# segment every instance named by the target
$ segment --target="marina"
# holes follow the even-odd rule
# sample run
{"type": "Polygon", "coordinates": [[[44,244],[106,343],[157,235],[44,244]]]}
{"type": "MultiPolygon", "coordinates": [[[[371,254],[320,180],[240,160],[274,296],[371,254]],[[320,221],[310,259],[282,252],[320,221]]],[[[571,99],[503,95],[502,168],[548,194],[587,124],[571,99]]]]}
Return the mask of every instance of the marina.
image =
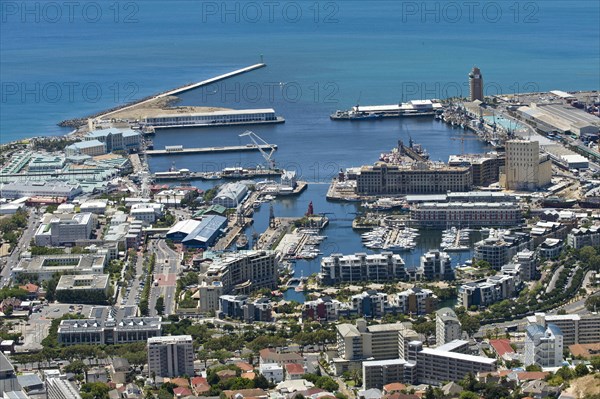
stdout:
{"type": "Polygon", "coordinates": [[[363,233],[361,234],[361,238],[365,247],[371,249],[377,249],[395,251],[410,251],[416,248],[416,239],[419,235],[418,230],[406,227],[407,226],[401,226],[399,227],[378,227],[369,232],[363,233]]]}

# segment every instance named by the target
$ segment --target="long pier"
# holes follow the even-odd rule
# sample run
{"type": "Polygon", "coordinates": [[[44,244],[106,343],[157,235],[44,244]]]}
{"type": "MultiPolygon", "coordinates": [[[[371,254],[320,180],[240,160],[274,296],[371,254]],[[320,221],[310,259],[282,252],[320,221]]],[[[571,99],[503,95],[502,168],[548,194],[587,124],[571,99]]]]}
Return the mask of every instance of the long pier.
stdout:
{"type": "Polygon", "coordinates": [[[259,63],[224,74],[199,82],[190,84],[165,92],[159,94],[147,99],[128,105],[111,110],[109,112],[95,116],[94,119],[106,119],[106,117],[115,113],[136,107],[160,98],[177,95],[200,87],[208,85],[239,75],[252,71],[266,67],[266,63],[259,63]]]}
{"type": "Polygon", "coordinates": [[[259,145],[259,146],[251,144],[250,145],[238,146],[225,146],[213,147],[191,148],[170,149],[156,150],[145,150],[146,155],[156,156],[167,155],[190,154],[207,153],[230,152],[240,152],[253,151],[277,149],[277,145],[273,144],[259,145]]]}

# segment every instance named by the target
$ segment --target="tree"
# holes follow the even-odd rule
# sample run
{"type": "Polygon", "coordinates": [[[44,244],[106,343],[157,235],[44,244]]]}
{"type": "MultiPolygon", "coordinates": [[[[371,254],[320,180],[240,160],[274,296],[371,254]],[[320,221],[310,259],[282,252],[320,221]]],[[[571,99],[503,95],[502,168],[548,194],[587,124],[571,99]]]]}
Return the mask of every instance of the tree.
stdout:
{"type": "Polygon", "coordinates": [[[109,386],[103,383],[97,382],[95,383],[86,383],[81,386],[80,394],[83,399],[109,399],[109,386]]]}
{"type": "Polygon", "coordinates": [[[459,399],[479,399],[480,396],[473,392],[469,391],[464,391],[460,393],[459,399]]]}
{"type": "Polygon", "coordinates": [[[575,367],[575,373],[577,377],[581,377],[587,375],[589,372],[588,368],[582,362],[575,367]]]}
{"type": "Polygon", "coordinates": [[[165,307],[164,304],[164,297],[160,296],[157,300],[156,302],[155,309],[159,315],[162,315],[164,312],[165,307]]]}

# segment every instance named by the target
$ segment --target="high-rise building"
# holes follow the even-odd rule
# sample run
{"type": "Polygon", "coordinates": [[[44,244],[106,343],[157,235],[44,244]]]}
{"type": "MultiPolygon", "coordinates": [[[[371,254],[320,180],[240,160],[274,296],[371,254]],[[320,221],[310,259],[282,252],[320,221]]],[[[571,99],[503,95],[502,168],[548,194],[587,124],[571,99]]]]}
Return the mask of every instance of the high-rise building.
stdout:
{"type": "Polygon", "coordinates": [[[418,272],[424,278],[428,280],[454,280],[454,272],[451,266],[451,260],[449,256],[446,252],[441,252],[437,250],[433,250],[426,253],[420,257],[420,266],[418,272]]]}
{"type": "Polygon", "coordinates": [[[554,324],[549,323],[545,326],[538,324],[529,325],[526,329],[526,333],[524,351],[524,362],[525,366],[536,365],[543,367],[558,367],[562,364],[563,348],[563,335],[560,329],[554,324]]]}
{"type": "Polygon", "coordinates": [[[321,264],[321,272],[319,276],[322,282],[327,285],[345,283],[352,283],[369,281],[380,282],[385,282],[397,280],[407,280],[408,276],[403,259],[397,254],[390,252],[383,252],[379,254],[356,253],[352,255],[332,254],[327,257],[323,257],[321,264]]]}
{"type": "Polygon", "coordinates": [[[449,308],[442,308],[436,312],[436,344],[439,346],[461,338],[461,325],[455,312],[449,308]]]}
{"type": "Polygon", "coordinates": [[[534,191],[551,183],[552,169],[552,163],[549,155],[540,155],[539,142],[526,140],[508,140],[506,143],[506,163],[504,168],[503,181],[505,188],[511,190],[523,190],[534,191]]]}
{"type": "Polygon", "coordinates": [[[173,377],[186,375],[191,376],[194,374],[194,356],[193,341],[191,335],[181,335],[179,336],[153,337],[148,339],[147,343],[148,355],[148,370],[150,375],[165,377],[173,377]]]}
{"type": "Polygon", "coordinates": [[[482,101],[484,100],[483,87],[483,80],[480,69],[474,66],[469,75],[470,98],[471,102],[477,100],[482,101]]]}

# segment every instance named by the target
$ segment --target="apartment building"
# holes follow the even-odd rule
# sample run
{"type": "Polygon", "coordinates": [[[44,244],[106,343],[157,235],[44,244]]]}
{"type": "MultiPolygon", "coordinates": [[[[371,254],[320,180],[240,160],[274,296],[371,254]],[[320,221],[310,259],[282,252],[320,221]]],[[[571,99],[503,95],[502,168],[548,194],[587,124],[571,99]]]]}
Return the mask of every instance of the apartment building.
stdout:
{"type": "Polygon", "coordinates": [[[385,282],[399,280],[408,280],[409,276],[406,270],[404,261],[400,256],[391,252],[385,252],[378,254],[357,253],[352,255],[333,254],[327,257],[323,257],[321,264],[321,272],[319,276],[323,284],[332,285],[344,283],[363,282],[367,281],[380,282],[385,282]]]}
{"type": "Polygon", "coordinates": [[[527,325],[526,332],[524,350],[524,366],[537,365],[541,367],[560,367],[562,363],[563,351],[563,335],[561,331],[555,324],[550,323],[545,326],[538,324],[527,325]]]}
{"type": "Polygon", "coordinates": [[[220,318],[227,318],[225,317],[236,319],[249,323],[256,321],[268,322],[272,320],[272,305],[268,298],[261,298],[254,301],[250,300],[248,296],[244,295],[224,295],[219,298],[219,310],[216,315],[220,318]]]}
{"type": "Polygon", "coordinates": [[[462,332],[461,325],[455,312],[451,309],[446,307],[441,309],[436,312],[436,344],[439,346],[461,338],[462,332]]]}
{"type": "Polygon", "coordinates": [[[420,258],[420,265],[417,274],[422,278],[429,280],[453,280],[455,276],[452,268],[450,256],[446,252],[442,252],[437,250],[433,250],[423,254],[420,258]]]}
{"type": "Polygon", "coordinates": [[[303,320],[312,320],[322,322],[338,320],[340,310],[342,306],[341,302],[330,297],[326,296],[327,297],[322,297],[312,301],[307,301],[303,304],[302,315],[303,320]]]}
{"type": "Polygon", "coordinates": [[[402,314],[415,314],[420,315],[432,313],[435,309],[438,302],[438,298],[431,290],[417,287],[413,287],[397,294],[393,294],[388,296],[391,308],[397,308],[402,314]]]}
{"type": "Polygon", "coordinates": [[[363,362],[362,368],[363,384],[363,390],[374,388],[383,390],[383,386],[390,383],[403,382],[401,383],[412,384],[416,383],[417,371],[417,364],[409,362],[403,359],[388,359],[390,360],[367,361],[363,362]]]}
{"type": "Polygon", "coordinates": [[[178,336],[154,337],[148,339],[147,343],[148,357],[148,372],[150,376],[172,377],[176,377],[185,375],[190,376],[194,375],[194,355],[193,340],[190,335],[180,335],[178,336]]]}
{"type": "Polygon", "coordinates": [[[476,261],[482,260],[487,261],[491,265],[493,269],[498,270],[504,265],[508,264],[517,253],[527,250],[533,250],[533,241],[529,234],[518,232],[512,233],[509,231],[500,231],[494,230],[490,232],[489,237],[480,241],[475,244],[474,259],[476,261]]]}
{"type": "Polygon", "coordinates": [[[600,246],[600,226],[593,226],[589,228],[578,228],[574,229],[568,234],[567,239],[567,244],[571,247],[575,249],[579,249],[585,246],[600,246]]]}
{"type": "Polygon", "coordinates": [[[209,281],[221,281],[224,294],[234,293],[237,294],[248,294],[256,290],[263,288],[268,288],[272,289],[276,288],[278,273],[278,262],[274,251],[242,251],[226,255],[219,259],[215,259],[206,272],[204,277],[209,281]]]}
{"type": "Polygon", "coordinates": [[[501,274],[489,277],[483,281],[467,283],[460,286],[458,291],[458,295],[461,305],[467,309],[471,306],[487,306],[505,299],[510,298],[516,295],[520,282],[518,276],[501,274]]]}
{"type": "Polygon", "coordinates": [[[484,155],[476,154],[468,154],[464,155],[450,155],[448,165],[453,167],[466,166],[470,166],[472,170],[473,186],[479,187],[488,186],[499,181],[499,172],[501,164],[503,163],[497,156],[489,154],[484,155]]]}
{"type": "Polygon", "coordinates": [[[373,290],[369,290],[359,294],[353,295],[351,299],[352,309],[354,309],[359,316],[369,318],[381,318],[385,313],[387,302],[387,295],[373,290]]]}

